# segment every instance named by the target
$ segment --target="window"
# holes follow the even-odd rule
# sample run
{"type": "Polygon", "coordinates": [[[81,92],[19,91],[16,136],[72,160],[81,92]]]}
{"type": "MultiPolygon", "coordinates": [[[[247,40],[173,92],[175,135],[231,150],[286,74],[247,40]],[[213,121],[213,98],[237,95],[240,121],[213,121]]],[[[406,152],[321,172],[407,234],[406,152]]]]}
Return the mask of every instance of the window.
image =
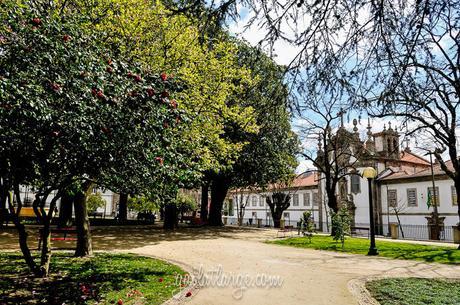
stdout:
{"type": "Polygon", "coordinates": [[[434,205],[435,203],[438,207],[439,205],[439,189],[440,188],[436,187],[434,193],[433,191],[433,187],[428,187],[427,194],[427,206],[428,204],[428,200],[430,200],[430,206],[434,205]]]}
{"type": "Polygon", "coordinates": [[[417,205],[417,192],[416,188],[411,188],[407,189],[407,205],[410,207],[416,207],[417,205]]]}
{"type": "Polygon", "coordinates": [[[457,205],[457,195],[455,186],[451,186],[451,191],[452,205],[457,205]]]}
{"type": "Polygon", "coordinates": [[[351,192],[355,194],[360,193],[361,191],[360,187],[361,177],[357,174],[352,174],[351,177],[351,192]]]}
{"type": "Polygon", "coordinates": [[[303,196],[303,206],[310,206],[310,193],[304,193],[303,196]]]}
{"type": "Polygon", "coordinates": [[[392,189],[387,191],[387,197],[388,205],[391,207],[397,207],[397,190],[392,189]]]}
{"type": "Polygon", "coordinates": [[[257,218],[257,212],[252,212],[252,216],[253,218],[257,218]]]}
{"type": "Polygon", "coordinates": [[[258,200],[257,195],[254,195],[252,198],[252,206],[257,206],[257,198],[258,200]]]}
{"type": "Polygon", "coordinates": [[[265,197],[263,196],[262,195],[259,199],[259,206],[262,207],[264,206],[265,201],[265,197]]]}
{"type": "Polygon", "coordinates": [[[293,197],[293,206],[299,206],[299,195],[297,194],[293,194],[292,199],[293,197]]]}
{"type": "Polygon", "coordinates": [[[290,219],[290,215],[289,212],[284,212],[283,217],[286,218],[290,219]]]}
{"type": "Polygon", "coordinates": [[[313,204],[314,206],[318,206],[319,204],[319,197],[318,192],[313,192],[312,196],[313,198],[313,204]]]}

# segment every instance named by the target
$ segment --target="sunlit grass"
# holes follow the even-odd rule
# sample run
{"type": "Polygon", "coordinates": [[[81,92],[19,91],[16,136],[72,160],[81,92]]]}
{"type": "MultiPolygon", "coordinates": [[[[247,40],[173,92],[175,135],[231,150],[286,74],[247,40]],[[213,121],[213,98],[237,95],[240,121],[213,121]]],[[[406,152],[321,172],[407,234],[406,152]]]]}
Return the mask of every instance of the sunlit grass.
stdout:
{"type": "Polygon", "coordinates": [[[176,266],[160,260],[128,254],[98,254],[90,258],[74,258],[70,254],[58,253],[53,254],[51,265],[51,276],[47,279],[35,279],[29,273],[20,253],[0,253],[0,304],[117,304],[120,299],[122,304],[160,304],[171,297],[180,289],[175,282],[177,274],[184,274],[183,270],[176,266]]]}
{"type": "MultiPolygon", "coordinates": [[[[429,262],[434,262],[450,264],[460,264],[460,250],[449,247],[433,246],[409,243],[385,241],[377,240],[377,245],[379,256],[393,258],[419,260],[429,262]]],[[[314,235],[311,239],[311,244],[307,237],[300,237],[290,238],[273,241],[268,241],[269,243],[304,248],[352,253],[366,255],[369,248],[369,240],[361,238],[346,237],[344,249],[342,249],[342,245],[333,240],[332,236],[318,235],[314,235]]]]}

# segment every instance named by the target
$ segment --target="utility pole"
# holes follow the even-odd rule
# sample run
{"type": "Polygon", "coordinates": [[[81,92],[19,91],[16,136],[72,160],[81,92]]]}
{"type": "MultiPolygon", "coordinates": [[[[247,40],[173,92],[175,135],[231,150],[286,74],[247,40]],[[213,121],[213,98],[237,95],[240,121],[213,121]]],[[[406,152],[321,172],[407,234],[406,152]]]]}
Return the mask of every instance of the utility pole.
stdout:
{"type": "Polygon", "coordinates": [[[435,230],[435,234],[436,240],[440,240],[439,223],[439,219],[438,208],[437,204],[439,200],[438,195],[436,191],[435,180],[433,164],[432,156],[433,152],[429,152],[430,160],[431,173],[433,193],[431,198],[434,198],[433,213],[435,230]]]}

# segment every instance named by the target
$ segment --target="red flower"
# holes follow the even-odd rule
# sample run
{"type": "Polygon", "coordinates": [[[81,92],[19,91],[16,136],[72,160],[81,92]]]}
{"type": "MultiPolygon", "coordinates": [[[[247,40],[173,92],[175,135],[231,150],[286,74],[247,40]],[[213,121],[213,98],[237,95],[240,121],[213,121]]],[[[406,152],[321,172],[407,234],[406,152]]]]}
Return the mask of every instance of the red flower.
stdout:
{"type": "Polygon", "coordinates": [[[188,297],[189,297],[193,294],[189,291],[188,291],[185,296],[188,297]]]}
{"type": "Polygon", "coordinates": [[[119,299],[117,303],[119,305],[123,305],[123,300],[121,299],[119,299]]]}
{"type": "Polygon", "coordinates": [[[70,41],[71,37],[70,36],[66,34],[66,35],[63,36],[63,41],[66,42],[70,41]]]}
{"type": "Polygon", "coordinates": [[[166,122],[164,122],[163,125],[164,128],[168,128],[169,126],[170,125],[166,122]]]}
{"type": "Polygon", "coordinates": [[[95,88],[94,87],[91,91],[92,95],[95,96],[98,94],[98,90],[95,88]]]}
{"type": "Polygon", "coordinates": [[[163,282],[163,278],[159,278],[158,280],[159,282],[163,282]]]}
{"type": "Polygon", "coordinates": [[[128,94],[133,97],[136,97],[140,94],[136,91],[132,91],[128,94]]]}
{"type": "Polygon", "coordinates": [[[61,86],[60,85],[56,83],[52,83],[51,85],[51,89],[56,92],[59,92],[61,90],[61,86]]]}
{"type": "Polygon", "coordinates": [[[169,97],[169,93],[167,91],[163,91],[161,95],[163,98],[169,97]]]}
{"type": "Polygon", "coordinates": [[[98,98],[104,98],[105,97],[102,91],[103,90],[99,90],[96,95],[98,98]]]}
{"type": "Polygon", "coordinates": [[[111,68],[110,66],[106,68],[106,70],[108,73],[112,73],[113,71],[112,66],[111,68]]]}
{"type": "Polygon", "coordinates": [[[108,59],[107,62],[108,65],[112,65],[112,60],[110,59],[108,59]]]}
{"type": "Polygon", "coordinates": [[[163,74],[162,72],[160,76],[162,80],[162,81],[166,81],[168,77],[166,73],[164,71],[163,74]]]}
{"type": "Polygon", "coordinates": [[[172,108],[176,109],[178,105],[176,101],[175,100],[171,100],[170,104],[172,108]]]}
{"type": "Polygon", "coordinates": [[[142,79],[139,75],[135,75],[134,77],[135,81],[140,82],[142,81],[142,79]]]}
{"type": "Polygon", "coordinates": [[[163,164],[164,161],[162,157],[157,157],[154,159],[160,163],[160,165],[164,165],[163,164]]]}
{"type": "Polygon", "coordinates": [[[34,18],[33,17],[32,22],[35,26],[40,26],[42,23],[40,18],[34,18]]]}
{"type": "Polygon", "coordinates": [[[154,89],[150,88],[149,88],[146,90],[149,97],[152,97],[153,96],[155,92],[154,89]]]}
{"type": "Polygon", "coordinates": [[[176,117],[176,124],[179,124],[181,122],[180,117],[176,117]]]}
{"type": "Polygon", "coordinates": [[[128,72],[127,76],[129,77],[133,77],[133,76],[132,72],[128,72]]]}

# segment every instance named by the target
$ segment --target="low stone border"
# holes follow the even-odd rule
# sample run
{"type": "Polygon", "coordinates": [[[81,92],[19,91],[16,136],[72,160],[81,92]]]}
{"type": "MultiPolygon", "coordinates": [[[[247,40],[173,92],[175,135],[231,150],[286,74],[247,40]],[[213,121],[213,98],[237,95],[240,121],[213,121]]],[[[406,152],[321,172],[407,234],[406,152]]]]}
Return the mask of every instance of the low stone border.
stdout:
{"type": "Polygon", "coordinates": [[[375,299],[371,296],[370,292],[366,289],[365,285],[369,281],[380,279],[385,277],[366,277],[362,278],[359,278],[351,280],[348,283],[348,288],[349,290],[357,300],[359,305],[380,305],[380,303],[375,299]]]}

